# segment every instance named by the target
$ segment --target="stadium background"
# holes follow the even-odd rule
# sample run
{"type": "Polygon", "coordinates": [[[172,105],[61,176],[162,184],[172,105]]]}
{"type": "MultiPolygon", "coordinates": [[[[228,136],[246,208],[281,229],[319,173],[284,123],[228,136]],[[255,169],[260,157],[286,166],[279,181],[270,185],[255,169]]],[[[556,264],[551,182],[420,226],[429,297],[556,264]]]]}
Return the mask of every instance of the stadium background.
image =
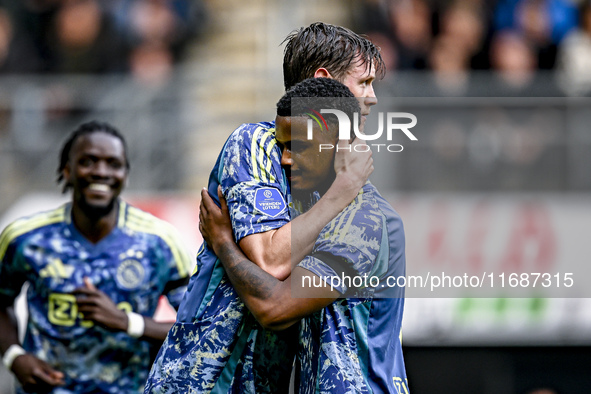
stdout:
{"type": "MultiPolygon", "coordinates": [[[[195,252],[201,240],[197,228],[198,194],[227,135],[240,123],[274,118],[274,105],[282,93],[282,40],[291,30],[318,20],[343,25],[370,36],[382,49],[389,73],[376,85],[377,94],[397,110],[416,114],[419,120],[416,130],[419,142],[406,144],[403,155],[376,155],[376,172],[372,177],[403,218],[406,227],[408,271],[438,268],[449,272],[488,269],[524,271],[576,271],[589,264],[588,225],[591,221],[591,110],[591,17],[583,11],[588,2],[575,0],[306,0],[295,3],[285,0],[101,0],[1,0],[0,5],[0,226],[16,217],[50,207],[65,200],[54,183],[58,149],[67,134],[83,121],[98,118],[114,123],[128,137],[132,170],[125,198],[174,223],[182,232],[189,247],[195,252]]],[[[408,299],[403,332],[410,388],[416,393],[524,393],[544,386],[562,393],[591,393],[591,329],[591,307],[584,290],[586,278],[582,273],[574,278],[581,290],[578,297],[547,298],[529,294],[520,298],[482,298],[478,293],[454,293],[452,298],[422,296],[408,299]]],[[[11,393],[11,376],[0,370],[0,393],[11,393]]]]}

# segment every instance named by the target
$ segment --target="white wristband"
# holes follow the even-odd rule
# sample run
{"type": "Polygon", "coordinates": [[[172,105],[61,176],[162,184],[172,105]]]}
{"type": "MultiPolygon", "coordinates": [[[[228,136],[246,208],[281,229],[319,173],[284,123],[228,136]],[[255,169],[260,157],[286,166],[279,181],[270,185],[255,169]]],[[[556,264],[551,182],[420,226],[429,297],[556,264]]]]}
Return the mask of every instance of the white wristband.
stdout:
{"type": "Polygon", "coordinates": [[[143,316],[134,312],[126,312],[128,319],[128,323],[127,334],[135,338],[139,338],[144,334],[145,324],[143,316]]]}
{"type": "Polygon", "coordinates": [[[11,368],[14,361],[17,357],[26,354],[26,352],[20,345],[16,344],[12,344],[7,350],[4,354],[3,358],[2,359],[3,363],[7,369],[7,370],[11,371],[11,368]]]}

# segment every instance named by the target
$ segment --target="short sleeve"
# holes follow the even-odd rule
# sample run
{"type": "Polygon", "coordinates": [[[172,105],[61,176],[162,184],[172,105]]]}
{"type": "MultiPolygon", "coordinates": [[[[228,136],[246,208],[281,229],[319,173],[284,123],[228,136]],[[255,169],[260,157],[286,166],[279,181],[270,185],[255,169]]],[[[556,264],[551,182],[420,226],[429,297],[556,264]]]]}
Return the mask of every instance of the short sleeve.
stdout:
{"type": "Polygon", "coordinates": [[[165,288],[165,294],[170,304],[177,310],[187,289],[187,283],[193,269],[194,261],[181,239],[176,229],[168,223],[161,224],[166,227],[165,238],[166,247],[168,250],[165,256],[168,269],[168,279],[165,288]]]}
{"type": "Polygon", "coordinates": [[[5,230],[0,237],[0,302],[10,305],[19,294],[27,277],[26,266],[23,262],[18,252],[19,248],[19,243],[17,239],[9,239],[9,231],[5,230]]]}
{"type": "Polygon", "coordinates": [[[287,185],[280,162],[282,153],[276,143],[275,130],[271,123],[266,124],[248,124],[242,126],[234,132],[225,145],[222,160],[222,167],[221,186],[227,202],[233,226],[234,234],[237,242],[248,235],[259,233],[279,228],[288,223],[290,219],[288,205],[287,185]]]}

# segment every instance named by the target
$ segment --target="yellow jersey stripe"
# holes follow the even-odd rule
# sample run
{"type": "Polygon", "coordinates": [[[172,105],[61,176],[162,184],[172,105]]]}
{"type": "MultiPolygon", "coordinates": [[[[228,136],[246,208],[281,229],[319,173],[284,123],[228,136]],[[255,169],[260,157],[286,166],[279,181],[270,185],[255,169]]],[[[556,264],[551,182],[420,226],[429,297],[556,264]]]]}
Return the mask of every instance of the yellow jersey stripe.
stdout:
{"type": "Polygon", "coordinates": [[[355,213],[361,208],[362,198],[362,194],[361,190],[358,194],[358,199],[356,203],[348,205],[339,216],[337,216],[338,220],[332,220],[329,224],[329,228],[325,234],[323,239],[330,239],[331,237],[335,237],[335,235],[340,234],[340,236],[334,240],[340,242],[344,241],[344,238],[349,230],[351,224],[355,217],[355,213]]]}
{"type": "Polygon", "coordinates": [[[117,227],[124,227],[125,225],[127,203],[121,200],[120,199],[119,206],[119,211],[117,227]]]}
{"type": "Polygon", "coordinates": [[[363,198],[361,193],[359,193],[357,198],[359,198],[357,202],[349,213],[349,216],[345,225],[341,230],[339,239],[340,243],[345,241],[345,237],[349,231],[352,222],[355,217],[356,212],[360,210],[363,202],[363,198]]]}
{"type": "Polygon", "coordinates": [[[18,237],[34,229],[45,226],[61,222],[63,222],[65,217],[65,206],[62,206],[51,211],[41,213],[31,217],[20,219],[12,223],[5,229],[0,238],[0,259],[2,259],[11,242],[18,237]]]}
{"type": "MultiPolygon", "coordinates": [[[[205,242],[203,242],[200,247],[199,249],[196,257],[198,258],[199,256],[205,252],[205,242]]],[[[198,271],[198,266],[196,263],[193,270],[192,276],[196,274],[198,271]]]]}
{"type": "Polygon", "coordinates": [[[253,171],[253,175],[256,182],[261,182],[261,178],[259,174],[258,175],[257,159],[256,155],[257,147],[256,141],[258,137],[259,134],[261,133],[262,129],[261,127],[256,127],[258,128],[254,131],[253,136],[251,143],[251,163],[253,171]]]}
{"type": "Polygon", "coordinates": [[[251,157],[254,179],[258,182],[275,182],[275,177],[270,173],[272,164],[272,162],[268,156],[267,163],[266,167],[264,164],[265,155],[269,156],[271,154],[272,150],[276,143],[274,136],[275,129],[265,129],[259,126],[253,134],[253,139],[251,143],[251,157]],[[256,143],[261,133],[265,133],[260,137],[260,142],[256,143]],[[271,139],[267,144],[270,137],[271,139]]]}
{"type": "Polygon", "coordinates": [[[185,277],[189,275],[191,264],[188,254],[183,252],[180,245],[175,241],[175,238],[172,234],[176,231],[171,224],[156,218],[135,208],[129,206],[126,226],[134,231],[146,233],[155,235],[159,237],[169,246],[181,277],[185,277]]]}
{"type": "MultiPolygon", "coordinates": [[[[267,162],[266,171],[270,176],[271,179],[270,182],[274,182],[275,181],[275,177],[272,175],[271,174],[271,169],[273,161],[269,159],[267,162]]],[[[277,142],[275,138],[273,138],[271,142],[269,144],[267,148],[268,152],[270,153],[276,144],[277,142]]]]}
{"type": "Polygon", "coordinates": [[[275,178],[270,173],[272,162],[268,156],[267,160],[267,164],[264,168],[264,157],[265,155],[269,156],[272,151],[273,146],[276,144],[276,140],[273,138],[274,134],[274,129],[269,129],[271,130],[266,130],[264,135],[261,140],[259,144],[259,155],[257,164],[259,164],[261,172],[269,179],[263,179],[263,181],[274,182],[275,178]],[[264,147],[270,137],[271,139],[267,147],[264,147]]]}

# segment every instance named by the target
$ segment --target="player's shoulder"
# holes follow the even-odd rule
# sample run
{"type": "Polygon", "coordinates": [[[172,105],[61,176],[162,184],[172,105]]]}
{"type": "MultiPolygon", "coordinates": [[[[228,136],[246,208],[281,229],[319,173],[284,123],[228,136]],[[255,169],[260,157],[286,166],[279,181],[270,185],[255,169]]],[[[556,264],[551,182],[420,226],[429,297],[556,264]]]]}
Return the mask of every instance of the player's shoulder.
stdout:
{"type": "Polygon", "coordinates": [[[184,242],[177,228],[170,223],[155,216],[141,209],[122,201],[120,203],[118,227],[122,228],[123,232],[132,237],[138,242],[144,242],[152,247],[163,248],[167,249],[167,255],[171,257],[174,262],[181,277],[189,276],[193,262],[184,242]]]}
{"type": "Polygon", "coordinates": [[[389,237],[388,243],[392,245],[397,244],[397,245],[404,244],[405,237],[405,233],[403,221],[400,215],[393,207],[389,201],[393,199],[391,195],[389,199],[384,198],[375,187],[368,182],[363,188],[365,199],[371,207],[368,211],[371,212],[373,216],[368,216],[374,218],[373,222],[378,222],[377,217],[378,214],[381,219],[381,226],[380,231],[384,231],[382,234],[389,237]]]}
{"type": "Polygon", "coordinates": [[[3,254],[9,244],[18,238],[25,237],[28,235],[42,231],[47,228],[54,225],[63,223],[66,221],[68,209],[68,203],[53,209],[37,213],[17,219],[8,225],[2,232],[0,236],[0,254],[3,254]]]}
{"type": "Polygon", "coordinates": [[[168,222],[157,217],[152,214],[121,200],[120,204],[119,219],[118,223],[119,227],[123,227],[132,230],[137,233],[151,234],[162,237],[176,237],[178,232],[174,226],[168,222]]]}
{"type": "Polygon", "coordinates": [[[252,150],[253,147],[266,146],[274,140],[275,132],[275,126],[274,122],[260,122],[256,123],[247,123],[243,124],[233,131],[228,140],[227,144],[231,146],[237,146],[242,149],[252,150]]]}
{"type": "Polygon", "coordinates": [[[365,242],[372,242],[377,239],[381,239],[388,222],[395,217],[399,217],[383,197],[382,197],[374,186],[368,181],[358,193],[355,199],[328,224],[325,228],[325,236],[342,240],[346,238],[350,243],[359,244],[365,242]]]}
{"type": "Polygon", "coordinates": [[[361,204],[368,211],[385,216],[390,220],[403,222],[399,214],[392,206],[388,200],[382,196],[378,190],[369,180],[360,191],[354,203],[361,204]]]}
{"type": "Polygon", "coordinates": [[[381,197],[375,187],[368,181],[359,192],[356,197],[343,212],[358,217],[374,216],[379,217],[383,216],[382,205],[379,197],[381,197]]]}

